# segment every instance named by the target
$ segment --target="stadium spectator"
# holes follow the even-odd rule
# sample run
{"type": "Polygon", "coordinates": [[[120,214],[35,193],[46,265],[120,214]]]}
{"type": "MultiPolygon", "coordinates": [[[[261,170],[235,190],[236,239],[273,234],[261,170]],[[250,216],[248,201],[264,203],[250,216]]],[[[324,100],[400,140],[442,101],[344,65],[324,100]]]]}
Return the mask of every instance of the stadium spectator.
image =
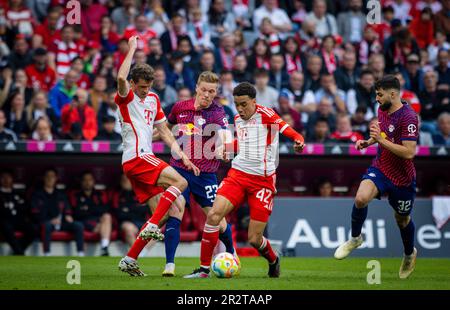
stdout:
{"type": "Polygon", "coordinates": [[[6,127],[12,130],[16,135],[20,139],[26,139],[30,129],[28,126],[26,117],[25,106],[25,100],[22,94],[18,91],[13,91],[10,95],[5,104],[5,113],[7,121],[6,123],[6,127]]]}
{"type": "Polygon", "coordinates": [[[91,81],[89,77],[85,72],[84,74],[84,69],[85,65],[83,59],[80,57],[75,57],[71,62],[70,69],[76,72],[77,74],[77,86],[80,88],[87,90],[92,87],[91,86],[91,81]]]}
{"type": "Polygon", "coordinates": [[[149,43],[150,47],[150,52],[147,56],[147,62],[150,66],[155,67],[160,66],[164,66],[164,67],[168,65],[168,61],[166,56],[163,52],[161,44],[159,38],[152,38],[149,43]]]}
{"type": "Polygon", "coordinates": [[[204,71],[209,71],[214,72],[217,70],[216,67],[215,56],[213,51],[209,50],[206,50],[201,53],[198,64],[196,68],[192,69],[195,70],[195,80],[198,80],[198,76],[204,71]]]}
{"type": "Polygon", "coordinates": [[[302,26],[296,34],[296,39],[301,47],[300,50],[304,53],[308,55],[312,55],[315,51],[319,45],[319,41],[315,34],[316,25],[314,21],[306,19],[302,24],[302,26]]]}
{"type": "Polygon", "coordinates": [[[268,43],[270,47],[270,51],[272,54],[279,53],[281,49],[281,39],[278,32],[272,23],[269,17],[265,17],[262,21],[259,30],[259,37],[265,39],[268,43]]]}
{"type": "Polygon", "coordinates": [[[77,57],[81,56],[84,47],[77,42],[75,42],[75,32],[73,26],[66,24],[61,30],[61,34],[60,39],[55,38],[53,44],[49,49],[50,53],[50,61],[52,68],[56,68],[55,70],[59,77],[65,76],[70,70],[71,62],[77,57]]]}
{"type": "Polygon", "coordinates": [[[112,11],[111,16],[112,19],[117,28],[118,34],[123,34],[126,27],[128,27],[138,14],[138,10],[136,9],[136,5],[135,0],[122,0],[122,7],[117,7],[112,11]]]}
{"type": "MultiPolygon", "coordinates": [[[[279,104],[279,108],[278,108],[277,112],[281,117],[287,123],[298,132],[302,132],[303,130],[303,125],[301,119],[301,114],[296,110],[292,107],[289,104],[288,100],[287,99],[280,96],[278,104],[279,104]]],[[[289,142],[289,140],[280,137],[280,141],[289,142]]]]}
{"type": "Polygon", "coordinates": [[[250,19],[251,19],[249,7],[249,2],[248,2],[244,0],[236,0],[238,1],[233,1],[232,6],[232,10],[237,26],[242,29],[246,30],[250,30],[251,23],[250,19]]]}
{"type": "Polygon", "coordinates": [[[169,62],[169,66],[166,70],[166,80],[167,84],[171,86],[177,90],[183,87],[188,87],[192,91],[194,90],[195,84],[194,78],[194,74],[190,68],[185,65],[183,60],[184,56],[182,52],[176,51],[170,56],[169,62]]]}
{"type": "Polygon", "coordinates": [[[333,112],[333,106],[331,101],[327,97],[323,97],[319,103],[317,107],[317,111],[313,113],[308,117],[307,132],[307,136],[310,140],[313,135],[315,124],[319,119],[323,119],[327,120],[330,132],[334,132],[336,125],[336,118],[333,112]]]}
{"type": "Polygon", "coordinates": [[[106,78],[102,76],[96,76],[93,82],[92,88],[88,91],[91,106],[92,106],[97,113],[100,108],[100,106],[102,102],[106,100],[106,96],[107,84],[106,78]]]}
{"type": "Polygon", "coordinates": [[[306,18],[307,14],[306,10],[305,9],[304,1],[300,0],[295,0],[293,1],[293,5],[295,12],[291,15],[291,20],[293,24],[293,31],[297,31],[301,28],[302,24],[306,18]]]}
{"type": "Polygon", "coordinates": [[[145,15],[141,14],[134,18],[134,24],[127,27],[124,32],[123,37],[127,40],[133,36],[137,36],[141,39],[138,40],[138,50],[143,50],[147,56],[150,53],[149,40],[157,36],[156,32],[152,29],[149,26],[148,20],[145,15]]]}
{"type": "Polygon", "coordinates": [[[37,47],[48,49],[52,47],[55,38],[60,37],[60,30],[58,26],[58,22],[61,16],[61,11],[56,7],[52,7],[48,13],[46,11],[46,18],[43,23],[36,26],[32,40],[32,48],[39,48],[37,47]]]}
{"type": "Polygon", "coordinates": [[[106,116],[111,116],[115,118],[115,125],[114,129],[117,133],[121,134],[121,127],[119,119],[119,109],[117,104],[115,104],[114,99],[116,94],[116,90],[115,89],[111,89],[106,92],[106,99],[101,104],[99,110],[97,114],[97,122],[100,123],[102,119],[106,116]]]}
{"type": "Polygon", "coordinates": [[[107,203],[107,198],[105,193],[95,189],[95,180],[94,175],[90,172],[84,172],[81,176],[81,190],[74,192],[69,196],[71,207],[65,214],[72,217],[74,221],[78,221],[83,223],[84,230],[85,230],[100,234],[101,244],[101,256],[109,256],[109,251],[108,249],[110,241],[112,228],[112,218],[110,212],[110,207],[107,203]]]}
{"type": "Polygon", "coordinates": [[[142,50],[137,50],[133,58],[134,62],[132,67],[136,66],[137,65],[146,64],[147,62],[147,57],[144,51],[142,50]]]}
{"type": "Polygon", "coordinates": [[[28,65],[32,63],[32,53],[28,43],[24,36],[18,34],[15,38],[13,48],[8,58],[8,64],[14,71],[18,69],[25,69],[28,65]]]}
{"type": "Polygon", "coordinates": [[[122,142],[122,138],[120,134],[115,131],[115,127],[116,119],[114,116],[113,116],[108,115],[104,116],[101,122],[102,126],[94,140],[101,141],[122,142]]]}
{"type": "Polygon", "coordinates": [[[192,98],[192,93],[190,89],[186,87],[183,87],[177,90],[178,100],[179,101],[186,101],[192,98]]]}
{"type": "Polygon", "coordinates": [[[412,7],[410,1],[400,0],[389,0],[391,1],[387,1],[385,5],[391,5],[394,11],[394,16],[395,18],[400,20],[404,25],[411,21],[412,18],[411,13],[411,9],[412,7]]]}
{"type": "Polygon", "coordinates": [[[112,206],[115,211],[120,229],[123,237],[126,243],[131,246],[134,242],[139,231],[149,217],[149,207],[145,204],[140,204],[132,189],[129,179],[123,174],[120,180],[120,191],[114,193],[112,200],[112,206]]]}
{"type": "Polygon", "coordinates": [[[56,81],[56,74],[54,70],[48,65],[48,58],[47,51],[42,48],[38,48],[34,51],[33,58],[33,63],[27,66],[25,70],[28,78],[28,87],[37,90],[42,90],[47,92],[55,85],[56,81]]]}
{"type": "Polygon", "coordinates": [[[313,130],[310,134],[307,140],[309,142],[316,143],[320,143],[327,144],[333,141],[330,137],[330,129],[327,118],[318,118],[315,123],[313,129],[313,130]]]}
{"type": "Polygon", "coordinates": [[[33,89],[29,87],[28,86],[28,79],[26,73],[23,69],[17,69],[14,74],[14,80],[10,89],[11,92],[17,92],[21,94],[24,98],[26,104],[30,101],[33,94],[33,89]]]}
{"type": "Polygon", "coordinates": [[[185,23],[186,23],[185,19],[181,14],[176,13],[173,14],[167,30],[161,35],[160,39],[162,46],[163,53],[167,55],[171,53],[176,50],[177,50],[178,46],[178,40],[180,36],[186,35],[185,27],[185,23]]]}
{"type": "Polygon", "coordinates": [[[72,124],[79,123],[82,129],[83,137],[87,140],[91,140],[97,135],[98,129],[97,120],[97,116],[95,110],[87,104],[88,96],[86,91],[82,89],[78,89],[73,97],[72,102],[64,106],[61,112],[62,133],[67,135],[70,131],[72,124]]]}
{"type": "Polygon", "coordinates": [[[358,133],[366,139],[370,139],[369,133],[369,129],[368,125],[369,123],[366,117],[367,111],[367,107],[365,106],[358,106],[356,109],[355,113],[351,116],[351,123],[352,131],[358,133]]]}
{"type": "Polygon", "coordinates": [[[344,114],[340,114],[337,116],[336,127],[336,131],[331,134],[331,138],[340,143],[356,143],[356,141],[364,139],[364,138],[360,133],[352,131],[351,121],[350,117],[348,115],[344,114]]]}
{"type": "Polygon", "coordinates": [[[215,50],[215,59],[217,63],[217,68],[220,70],[224,69],[227,70],[232,70],[234,65],[233,62],[235,57],[237,53],[235,47],[235,39],[233,33],[227,33],[221,36],[220,42],[220,46],[215,50]]]}
{"type": "Polygon", "coordinates": [[[436,30],[446,34],[448,39],[448,36],[450,32],[450,18],[448,14],[449,14],[450,10],[450,1],[448,0],[443,0],[442,3],[442,8],[439,12],[438,11],[434,17],[435,24],[436,30]]]}
{"type": "Polygon", "coordinates": [[[5,240],[10,246],[14,255],[24,255],[27,248],[33,241],[37,235],[37,229],[30,219],[30,209],[26,202],[23,194],[19,191],[13,188],[14,181],[12,172],[4,170],[0,174],[0,230],[5,240]],[[15,232],[19,231],[23,233],[23,237],[21,238],[16,237],[15,232]]]}
{"type": "Polygon", "coordinates": [[[31,37],[33,33],[33,25],[34,21],[32,13],[29,8],[26,7],[23,0],[14,0],[9,2],[9,6],[6,12],[5,16],[8,23],[11,29],[27,38],[31,37]]]}
{"type": "Polygon", "coordinates": [[[166,76],[165,71],[163,67],[159,66],[154,68],[154,77],[152,89],[158,96],[160,100],[161,106],[164,111],[170,111],[172,106],[177,100],[177,94],[175,89],[171,86],[166,84],[166,76]]]}
{"type": "Polygon", "coordinates": [[[1,78],[0,82],[2,83],[2,88],[0,92],[0,109],[4,104],[9,95],[9,93],[14,83],[13,72],[11,68],[9,67],[4,67],[1,73],[2,80],[1,78]]]}
{"type": "Polygon", "coordinates": [[[401,69],[401,67],[406,65],[408,55],[412,54],[419,55],[419,48],[416,41],[412,36],[408,28],[406,27],[401,27],[393,33],[389,40],[386,44],[384,51],[386,67],[390,72],[401,69]]]}
{"type": "Polygon", "coordinates": [[[200,8],[192,9],[192,19],[187,25],[187,31],[193,46],[196,52],[200,52],[205,49],[213,48],[213,44],[211,40],[211,32],[210,27],[208,23],[203,22],[204,18],[202,12],[200,8]]]}
{"type": "Polygon", "coordinates": [[[438,89],[449,91],[450,91],[450,76],[449,55],[449,50],[440,50],[437,57],[438,62],[438,66],[434,69],[438,72],[439,79],[438,77],[438,89]]]}
{"type": "Polygon", "coordinates": [[[437,65],[438,61],[437,59],[439,51],[444,50],[449,51],[450,49],[450,43],[446,39],[446,35],[440,31],[436,31],[435,37],[435,40],[428,46],[429,60],[432,65],[435,66],[437,65]]]}
{"type": "Polygon", "coordinates": [[[255,79],[256,97],[256,101],[259,105],[275,109],[278,109],[278,100],[279,92],[274,88],[269,85],[269,74],[267,70],[263,69],[256,69],[254,75],[255,79]]]}
{"type": "MultiPolygon", "coordinates": [[[[102,59],[99,66],[97,72],[96,70],[96,75],[102,76],[106,78],[107,82],[107,89],[113,88],[116,87],[116,83],[115,79],[117,75],[117,68],[115,68],[114,57],[110,54],[105,54],[102,59]]],[[[126,41],[124,41],[125,43],[126,45],[126,41]]]]}
{"type": "Polygon", "coordinates": [[[34,129],[31,135],[31,139],[36,141],[47,142],[52,141],[55,139],[54,138],[51,131],[51,124],[49,120],[45,117],[39,117],[41,118],[37,119],[35,124],[34,129]]]}
{"type": "Polygon", "coordinates": [[[211,40],[215,45],[219,45],[219,40],[222,35],[227,32],[233,32],[236,28],[236,23],[235,18],[232,12],[227,12],[224,0],[212,0],[210,6],[208,14],[208,21],[210,26],[211,32],[211,40]]]}
{"type": "Polygon", "coordinates": [[[120,38],[118,34],[114,30],[114,25],[112,20],[110,16],[106,15],[101,18],[101,26],[99,30],[94,34],[93,40],[100,43],[103,51],[107,53],[111,53],[116,51],[118,43],[120,38]]]}
{"type": "Polygon", "coordinates": [[[219,77],[219,87],[218,92],[219,102],[224,108],[229,123],[232,124],[234,123],[234,117],[237,113],[237,111],[234,103],[233,90],[237,83],[233,79],[233,75],[231,71],[227,70],[222,70],[219,77]]]}
{"type": "Polygon", "coordinates": [[[337,25],[339,34],[341,35],[345,43],[349,42],[353,44],[357,44],[362,41],[362,31],[366,24],[366,15],[362,11],[362,7],[363,5],[362,0],[350,0],[348,4],[348,9],[338,14],[337,19],[337,25]]]}
{"type": "Polygon", "coordinates": [[[333,74],[335,78],[338,88],[346,92],[350,90],[355,88],[360,75],[360,69],[356,65],[357,61],[356,60],[356,54],[353,52],[345,52],[342,59],[341,66],[339,66],[333,74]]]}
{"type": "Polygon", "coordinates": [[[233,33],[235,40],[235,49],[238,54],[240,53],[244,53],[247,57],[250,53],[250,50],[246,40],[244,36],[244,32],[240,29],[238,27],[233,33]]]}
{"type": "Polygon", "coordinates": [[[45,91],[40,90],[34,93],[33,97],[27,107],[25,108],[26,112],[26,117],[29,128],[34,128],[38,119],[44,117],[48,119],[51,125],[51,131],[55,133],[57,132],[59,125],[59,119],[56,115],[53,109],[48,105],[47,95],[45,91]]]}
{"type": "Polygon", "coordinates": [[[320,80],[322,70],[323,62],[321,57],[317,55],[312,55],[308,57],[306,71],[304,72],[305,76],[305,82],[304,87],[306,90],[310,90],[314,92],[318,90],[320,87],[320,80]]]}
{"type": "Polygon", "coordinates": [[[16,134],[11,130],[5,127],[6,122],[7,120],[5,114],[6,113],[2,110],[0,110],[0,142],[4,143],[11,142],[17,142],[18,139],[17,138],[16,134]]]}
{"type": "Polygon", "coordinates": [[[287,100],[289,106],[299,112],[302,116],[302,121],[305,122],[307,121],[307,114],[315,111],[317,106],[315,100],[313,92],[309,91],[305,91],[303,87],[304,79],[304,75],[300,72],[295,71],[290,74],[289,85],[281,90],[279,100],[287,100]]]}
{"type": "Polygon", "coordinates": [[[316,195],[323,198],[330,198],[333,194],[333,186],[330,180],[322,177],[322,178],[319,179],[317,183],[316,195]]]}
{"type": "Polygon", "coordinates": [[[334,37],[330,35],[326,35],[328,36],[323,37],[321,46],[320,50],[320,54],[322,58],[323,62],[325,66],[324,67],[325,71],[329,73],[329,74],[333,74],[337,68],[339,64],[339,59],[335,53],[336,41],[334,37]]]}
{"type": "Polygon", "coordinates": [[[42,186],[33,192],[31,198],[31,211],[36,222],[42,227],[41,231],[43,244],[43,251],[45,256],[49,256],[51,251],[51,233],[54,231],[67,231],[73,233],[76,243],[78,256],[84,256],[83,225],[79,222],[73,221],[72,216],[64,215],[70,207],[67,197],[63,190],[58,190],[56,186],[58,179],[58,174],[56,170],[51,168],[45,171],[43,177],[43,182],[42,186]]]}
{"type": "Polygon", "coordinates": [[[326,97],[331,100],[336,111],[339,112],[347,112],[346,101],[346,96],[345,92],[337,87],[336,82],[333,75],[325,73],[321,76],[321,80],[320,84],[321,86],[318,90],[314,92],[315,102],[320,102],[323,97],[326,97]]]}
{"type": "Polygon", "coordinates": [[[49,92],[49,101],[57,116],[60,117],[61,115],[61,111],[65,105],[67,105],[72,99],[77,90],[77,86],[76,84],[78,76],[77,72],[71,70],[66,73],[63,80],[59,81],[49,92]]]}
{"type": "Polygon", "coordinates": [[[102,17],[107,15],[109,13],[106,7],[101,3],[96,3],[92,0],[82,0],[81,3],[81,24],[83,36],[89,40],[94,39],[96,34],[101,28],[102,17]]]}
{"type": "Polygon", "coordinates": [[[279,91],[283,88],[287,87],[289,83],[289,76],[285,69],[284,56],[280,53],[276,54],[272,54],[270,57],[270,62],[269,81],[269,85],[279,91]]]}
{"type": "Polygon", "coordinates": [[[169,19],[167,14],[164,10],[161,0],[153,0],[149,2],[149,7],[145,15],[149,21],[150,27],[157,33],[157,37],[159,37],[165,32],[167,28],[169,23],[169,19]]]}
{"type": "Polygon", "coordinates": [[[433,141],[434,145],[437,145],[450,146],[450,113],[446,112],[444,112],[439,115],[437,122],[438,124],[438,128],[437,133],[433,135],[433,141]]]}
{"type": "Polygon", "coordinates": [[[269,70],[270,68],[270,48],[268,44],[264,39],[260,38],[259,38],[254,41],[254,42],[251,53],[248,60],[248,64],[249,68],[259,69],[262,68],[269,70]]]}
{"type": "Polygon", "coordinates": [[[382,78],[385,73],[385,60],[382,54],[372,54],[369,58],[368,65],[368,69],[372,72],[375,79],[376,80],[378,80],[382,78]]]}
{"type": "Polygon", "coordinates": [[[325,0],[314,0],[312,12],[307,15],[306,20],[315,23],[315,36],[322,38],[328,35],[333,35],[331,36],[337,35],[338,31],[336,20],[334,16],[327,13],[327,5],[325,0]]]}
{"type": "Polygon", "coordinates": [[[234,66],[232,71],[233,79],[236,83],[240,83],[246,81],[252,83],[254,82],[253,76],[249,71],[247,59],[244,53],[241,52],[236,55],[234,59],[234,66]]]}
{"type": "Polygon", "coordinates": [[[291,21],[289,17],[285,11],[277,7],[277,0],[263,0],[261,5],[254,11],[253,16],[253,23],[255,32],[259,29],[262,22],[265,17],[268,17],[275,28],[280,34],[282,38],[286,37],[287,33],[292,30],[292,25],[291,21]]]}
{"type": "Polygon", "coordinates": [[[198,53],[195,51],[189,36],[180,36],[178,40],[178,46],[176,52],[182,53],[184,65],[194,71],[197,66],[198,68],[198,53]]]}
{"type": "Polygon", "coordinates": [[[378,35],[375,30],[377,26],[371,25],[366,25],[363,35],[363,39],[358,45],[358,59],[360,64],[367,64],[371,55],[381,53],[383,49],[382,44],[378,39],[378,35]]]}
{"type": "Polygon", "coordinates": [[[420,113],[422,121],[422,130],[433,133],[436,131],[436,120],[439,114],[445,111],[450,112],[450,91],[448,90],[438,89],[437,85],[438,81],[438,74],[434,71],[429,71],[424,74],[424,81],[425,89],[419,94],[419,98],[421,106],[421,111],[420,113]]]}
{"type": "Polygon", "coordinates": [[[299,72],[303,72],[303,68],[305,63],[305,55],[301,51],[298,43],[294,37],[290,36],[284,41],[283,46],[283,51],[285,59],[286,71],[290,74],[296,71],[299,72]]]}
{"type": "Polygon", "coordinates": [[[347,108],[350,114],[355,114],[357,107],[365,107],[367,111],[365,117],[366,121],[370,119],[376,114],[377,105],[376,107],[376,95],[374,87],[375,82],[375,78],[372,72],[368,70],[363,70],[361,74],[360,79],[355,88],[348,91],[347,96],[347,108]]]}
{"type": "Polygon", "coordinates": [[[414,37],[416,38],[418,46],[422,49],[427,48],[428,45],[431,44],[434,39],[434,28],[433,13],[431,8],[425,8],[420,12],[420,16],[415,17],[410,24],[409,28],[414,37]]]}
{"type": "Polygon", "coordinates": [[[423,90],[423,71],[420,67],[420,57],[416,54],[411,54],[407,56],[405,68],[407,70],[402,70],[402,74],[405,81],[405,88],[417,94],[423,90]]]}

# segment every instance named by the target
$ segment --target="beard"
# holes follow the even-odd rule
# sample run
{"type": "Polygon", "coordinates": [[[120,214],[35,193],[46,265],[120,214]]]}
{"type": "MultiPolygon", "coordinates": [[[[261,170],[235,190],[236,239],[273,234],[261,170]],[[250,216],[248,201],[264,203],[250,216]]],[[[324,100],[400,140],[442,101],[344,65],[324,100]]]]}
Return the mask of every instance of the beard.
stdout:
{"type": "Polygon", "coordinates": [[[392,102],[391,101],[387,101],[389,102],[386,102],[382,104],[380,104],[380,108],[382,111],[386,111],[390,109],[389,108],[392,106],[392,102]]]}

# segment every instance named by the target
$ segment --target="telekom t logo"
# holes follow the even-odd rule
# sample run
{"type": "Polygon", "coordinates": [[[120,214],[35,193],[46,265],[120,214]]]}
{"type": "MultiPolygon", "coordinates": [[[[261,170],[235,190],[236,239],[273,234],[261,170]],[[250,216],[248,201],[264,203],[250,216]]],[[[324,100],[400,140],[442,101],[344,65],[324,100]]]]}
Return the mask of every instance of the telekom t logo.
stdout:
{"type": "Polygon", "coordinates": [[[81,24],[81,6],[79,1],[75,0],[71,0],[67,2],[66,7],[69,11],[67,14],[66,19],[67,23],[71,25],[76,24],[81,24]]]}
{"type": "Polygon", "coordinates": [[[150,124],[152,120],[152,111],[148,109],[145,109],[144,112],[144,116],[147,122],[147,125],[151,125],[150,124]]]}

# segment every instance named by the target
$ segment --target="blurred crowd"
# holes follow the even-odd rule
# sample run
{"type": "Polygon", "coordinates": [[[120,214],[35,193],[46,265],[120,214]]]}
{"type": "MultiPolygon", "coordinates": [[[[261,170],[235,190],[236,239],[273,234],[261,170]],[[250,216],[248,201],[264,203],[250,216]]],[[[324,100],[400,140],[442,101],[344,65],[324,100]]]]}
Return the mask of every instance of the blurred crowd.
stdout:
{"type": "Polygon", "coordinates": [[[51,141],[56,139],[121,141],[117,107],[114,103],[117,72],[128,50],[127,39],[133,35],[139,35],[139,49],[134,56],[134,64],[147,63],[155,68],[154,92],[158,94],[166,115],[176,101],[193,97],[197,77],[202,71],[211,70],[220,75],[220,89],[217,101],[224,106],[231,123],[236,112],[233,102],[232,89],[239,82],[250,81],[257,87],[257,103],[273,108],[293,127],[304,134],[308,142],[331,143],[349,143],[368,136],[368,124],[376,116],[374,82],[386,73],[396,74],[402,84],[402,99],[413,107],[419,116],[421,124],[420,145],[450,145],[450,69],[449,65],[450,35],[450,0],[382,0],[378,24],[367,24],[367,1],[359,0],[182,0],[163,1],[159,0],[81,0],[80,24],[72,25],[66,22],[77,17],[64,0],[2,0],[0,7],[0,142],[23,140],[51,141]]]}

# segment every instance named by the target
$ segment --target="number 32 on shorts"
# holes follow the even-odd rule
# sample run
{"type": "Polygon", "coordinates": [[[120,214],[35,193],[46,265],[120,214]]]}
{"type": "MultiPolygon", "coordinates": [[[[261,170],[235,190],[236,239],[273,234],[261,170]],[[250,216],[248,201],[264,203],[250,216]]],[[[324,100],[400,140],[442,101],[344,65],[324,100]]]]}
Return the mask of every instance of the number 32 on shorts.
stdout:
{"type": "Polygon", "coordinates": [[[261,202],[265,203],[264,208],[265,208],[271,211],[273,207],[273,199],[271,199],[272,197],[273,192],[271,190],[264,188],[257,192],[255,197],[261,201],[261,202]]]}

